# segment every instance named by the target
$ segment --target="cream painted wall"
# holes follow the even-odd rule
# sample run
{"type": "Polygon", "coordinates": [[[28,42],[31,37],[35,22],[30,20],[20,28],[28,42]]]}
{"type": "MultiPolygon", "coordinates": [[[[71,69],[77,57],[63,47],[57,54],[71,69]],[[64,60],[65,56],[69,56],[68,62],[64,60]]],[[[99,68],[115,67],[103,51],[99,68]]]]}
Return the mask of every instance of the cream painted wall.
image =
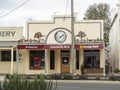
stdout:
{"type": "MultiPolygon", "coordinates": [[[[71,21],[70,17],[65,18],[60,16],[61,17],[57,16],[52,19],[54,20],[48,21],[31,21],[27,22],[27,38],[30,39],[34,39],[34,35],[36,32],[40,32],[44,35],[46,35],[42,38],[46,39],[47,36],[48,38],[47,44],[53,44],[57,45],[66,44],[71,44],[71,32],[70,34],[71,28],[71,21]],[[64,32],[65,31],[67,35],[67,40],[63,43],[57,43],[54,38],[54,34],[59,30],[56,28],[65,28],[64,32]],[[53,33],[52,31],[53,29],[53,33]]],[[[102,20],[88,21],[77,21],[76,19],[75,24],[75,35],[77,35],[79,31],[81,31],[85,32],[87,36],[86,38],[91,39],[96,39],[101,37],[102,40],[103,38],[103,22],[102,20]],[[100,34],[101,32],[101,36],[100,34]]],[[[18,68],[18,72],[22,74],[35,74],[46,73],[45,70],[30,70],[29,67],[29,50],[19,50],[19,54],[20,53],[23,55],[22,60],[22,62],[17,63],[19,64],[18,68]]],[[[50,50],[47,50],[47,52],[46,57],[47,55],[46,62],[46,68],[47,74],[57,73],[61,73],[61,63],[60,50],[55,50],[55,70],[50,70],[50,50]]],[[[0,60],[0,71],[2,71],[2,73],[10,73],[10,62],[1,62],[0,60]]],[[[103,68],[104,66],[104,54],[103,50],[100,50],[100,55],[101,53],[100,60],[100,67],[103,68]]],[[[80,50],[80,60],[79,58],[80,65],[80,67],[83,62],[83,54],[84,56],[83,50],[80,50]]],[[[72,64],[71,55],[70,58],[70,72],[72,72],[72,68],[73,62],[72,64]]],[[[16,64],[14,61],[14,73],[16,70],[16,64]]],[[[76,73],[81,73],[79,68],[79,70],[76,70],[76,73]]]]}
{"type": "Polygon", "coordinates": [[[104,68],[105,66],[105,60],[104,53],[105,55],[104,49],[101,49],[100,52],[100,68],[104,68]]]}
{"type": "Polygon", "coordinates": [[[101,28],[102,28],[102,24],[103,22],[102,21],[92,21],[90,22],[90,21],[80,21],[81,22],[75,23],[75,35],[77,35],[79,31],[82,31],[85,32],[86,36],[85,39],[89,38],[88,39],[97,39],[98,37],[99,39],[101,38],[101,39],[103,39],[103,30],[101,28]],[[93,32],[95,32],[93,33],[93,32]],[[102,34],[100,35],[100,34],[102,34]],[[101,30],[100,30],[101,29],[101,30]]]}
{"type": "Polygon", "coordinates": [[[22,38],[23,34],[23,27],[0,27],[0,41],[16,41],[22,38]]]}
{"type": "MultiPolygon", "coordinates": [[[[70,44],[71,42],[71,33],[69,32],[68,31],[71,31],[71,21],[70,17],[68,17],[64,19],[64,17],[55,16],[53,20],[49,21],[31,21],[27,22],[27,29],[28,34],[27,38],[30,39],[34,39],[34,35],[36,32],[40,32],[44,35],[46,36],[41,38],[47,39],[46,38],[48,35],[48,44],[55,44],[57,43],[54,38],[54,35],[58,28],[64,28],[68,30],[67,32],[66,30],[64,30],[67,34],[68,35],[68,39],[63,43],[61,44],[70,44]],[[53,29],[53,33],[52,31],[53,29]]],[[[90,20],[78,21],[76,20],[74,24],[74,32],[76,36],[79,32],[80,31],[82,31],[86,33],[86,37],[85,38],[91,39],[95,39],[99,38],[99,39],[101,38],[102,40],[104,36],[102,35],[104,35],[103,32],[103,20],[90,20]]]]}
{"type": "Polygon", "coordinates": [[[10,64],[11,66],[10,62],[1,62],[0,60],[0,70],[1,74],[6,74],[10,73],[10,69],[11,67],[10,64]]]}
{"type": "Polygon", "coordinates": [[[18,65],[19,65],[18,68],[18,72],[22,74],[23,74],[27,73],[25,72],[27,67],[29,63],[29,59],[28,58],[29,56],[27,50],[19,50],[18,53],[22,54],[22,61],[20,61],[18,65]]]}
{"type": "Polygon", "coordinates": [[[50,31],[56,29],[54,28],[59,28],[63,27],[64,29],[64,27],[70,30],[70,18],[62,19],[64,18],[55,18],[55,20],[51,21],[46,21],[48,22],[44,21],[45,22],[39,21],[35,21],[27,22],[27,27],[28,25],[27,30],[29,30],[28,33],[28,37],[29,39],[34,37],[35,32],[39,32],[40,31],[43,35],[47,36],[50,31]]]}

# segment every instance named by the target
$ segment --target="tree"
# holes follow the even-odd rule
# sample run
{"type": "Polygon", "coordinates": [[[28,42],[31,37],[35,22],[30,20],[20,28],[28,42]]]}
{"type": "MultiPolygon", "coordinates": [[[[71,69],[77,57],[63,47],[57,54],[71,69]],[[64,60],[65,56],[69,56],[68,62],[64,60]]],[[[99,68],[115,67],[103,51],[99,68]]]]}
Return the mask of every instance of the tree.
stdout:
{"type": "Polygon", "coordinates": [[[104,40],[106,44],[109,40],[108,37],[108,33],[110,29],[110,24],[111,24],[110,20],[111,22],[110,17],[110,6],[109,5],[104,3],[99,3],[101,4],[94,4],[89,6],[85,14],[85,17],[82,19],[87,20],[104,20],[104,33],[105,31],[104,36],[104,40]]]}

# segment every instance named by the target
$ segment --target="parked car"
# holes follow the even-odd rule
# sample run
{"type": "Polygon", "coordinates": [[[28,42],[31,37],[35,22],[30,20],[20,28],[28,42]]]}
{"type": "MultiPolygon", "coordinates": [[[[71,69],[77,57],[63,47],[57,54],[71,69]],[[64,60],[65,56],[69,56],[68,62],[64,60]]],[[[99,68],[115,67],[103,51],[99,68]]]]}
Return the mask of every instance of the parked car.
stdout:
{"type": "Polygon", "coordinates": [[[114,81],[120,81],[120,74],[114,74],[110,76],[109,79],[109,80],[114,81]]]}

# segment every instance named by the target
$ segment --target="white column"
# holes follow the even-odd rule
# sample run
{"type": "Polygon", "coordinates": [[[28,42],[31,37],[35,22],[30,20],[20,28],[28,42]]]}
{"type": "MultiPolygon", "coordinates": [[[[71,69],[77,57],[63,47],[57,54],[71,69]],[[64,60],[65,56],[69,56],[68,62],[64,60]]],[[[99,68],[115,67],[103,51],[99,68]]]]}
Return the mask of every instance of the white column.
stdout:
{"type": "Polygon", "coordinates": [[[13,47],[11,50],[11,76],[13,73],[13,47]]]}
{"type": "Polygon", "coordinates": [[[47,74],[47,49],[45,49],[45,74],[47,74]]]}
{"type": "Polygon", "coordinates": [[[19,63],[18,56],[18,50],[16,46],[16,72],[18,75],[18,61],[19,63]]]}
{"type": "Polygon", "coordinates": [[[103,76],[105,77],[106,76],[105,69],[105,62],[106,64],[105,55],[105,45],[104,43],[103,52],[103,65],[104,63],[103,70],[103,76]]]}

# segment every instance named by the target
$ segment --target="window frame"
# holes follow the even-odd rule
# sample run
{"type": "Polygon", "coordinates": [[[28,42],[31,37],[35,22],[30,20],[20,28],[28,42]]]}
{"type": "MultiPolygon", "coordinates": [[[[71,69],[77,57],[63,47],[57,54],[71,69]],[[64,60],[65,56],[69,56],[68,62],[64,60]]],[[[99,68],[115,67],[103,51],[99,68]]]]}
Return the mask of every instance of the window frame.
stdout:
{"type": "Polygon", "coordinates": [[[55,68],[55,50],[50,50],[50,70],[54,70],[55,68]]]}
{"type": "Polygon", "coordinates": [[[32,70],[45,70],[45,50],[29,50],[29,69],[32,70]],[[34,69],[36,68],[34,68],[35,64],[35,63],[39,63],[38,66],[39,68],[34,69]],[[40,58],[40,61],[36,62],[35,60],[34,62],[34,58],[40,58]]]}
{"type": "MultiPolygon", "coordinates": [[[[1,61],[4,62],[10,62],[11,60],[11,50],[2,50],[0,51],[1,53],[1,61]],[[7,56],[9,56],[9,60],[6,56],[6,54],[10,54],[7,56]],[[6,58],[7,58],[7,59],[6,60],[6,58]]],[[[13,53],[13,60],[15,63],[16,59],[16,50],[14,50],[13,53]]]]}

